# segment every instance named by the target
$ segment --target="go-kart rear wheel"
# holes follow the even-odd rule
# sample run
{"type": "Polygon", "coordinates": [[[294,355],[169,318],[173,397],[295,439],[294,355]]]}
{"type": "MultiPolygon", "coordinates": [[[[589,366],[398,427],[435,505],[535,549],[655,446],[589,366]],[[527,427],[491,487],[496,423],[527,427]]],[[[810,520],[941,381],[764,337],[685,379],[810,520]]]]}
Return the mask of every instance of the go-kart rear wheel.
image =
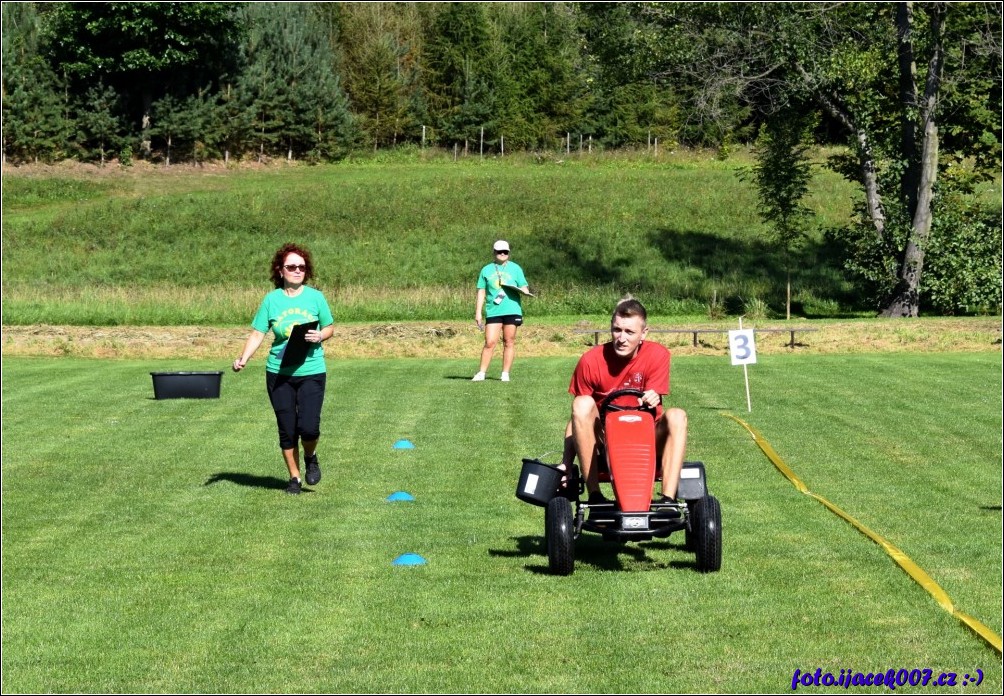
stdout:
{"type": "Polygon", "coordinates": [[[567,498],[559,496],[550,500],[546,508],[545,519],[545,533],[550,572],[559,575],[570,575],[574,570],[574,536],[573,517],[571,503],[567,498]]]}
{"type": "Polygon", "coordinates": [[[721,513],[719,501],[714,496],[706,496],[694,501],[692,509],[693,515],[691,522],[692,531],[691,536],[693,541],[696,557],[697,571],[704,573],[720,571],[722,555],[721,528],[721,513]]]}

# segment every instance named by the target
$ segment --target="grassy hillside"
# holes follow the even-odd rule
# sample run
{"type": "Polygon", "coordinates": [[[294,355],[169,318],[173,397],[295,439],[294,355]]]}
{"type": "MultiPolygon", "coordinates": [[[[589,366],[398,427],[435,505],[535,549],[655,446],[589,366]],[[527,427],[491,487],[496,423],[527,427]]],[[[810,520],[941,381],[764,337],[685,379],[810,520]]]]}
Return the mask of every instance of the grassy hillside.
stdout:
{"type": "MultiPolygon", "coordinates": [[[[539,296],[532,309],[538,316],[605,312],[613,300],[629,290],[645,300],[654,313],[670,316],[706,316],[710,313],[763,311],[765,301],[778,312],[783,306],[784,267],[756,213],[754,187],[736,173],[750,162],[741,156],[727,162],[691,153],[661,159],[533,160],[527,159],[366,163],[259,170],[211,169],[49,170],[42,174],[4,173],[3,279],[4,323],[123,324],[244,324],[267,286],[267,265],[274,248],[293,239],[312,249],[320,271],[315,283],[333,296],[337,320],[457,319],[472,314],[474,282],[495,238],[507,238],[539,296]]],[[[851,309],[852,295],[826,256],[817,228],[793,264],[796,298],[804,315],[833,317],[851,309]]],[[[809,201],[820,228],[844,223],[850,212],[854,188],[831,172],[818,171],[809,201]]]]}

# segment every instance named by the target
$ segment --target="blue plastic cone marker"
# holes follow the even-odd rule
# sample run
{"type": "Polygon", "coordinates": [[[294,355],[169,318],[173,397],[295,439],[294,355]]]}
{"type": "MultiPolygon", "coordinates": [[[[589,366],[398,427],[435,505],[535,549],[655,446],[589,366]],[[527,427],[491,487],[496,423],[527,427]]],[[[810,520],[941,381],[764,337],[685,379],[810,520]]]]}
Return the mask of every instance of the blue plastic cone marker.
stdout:
{"type": "Polygon", "coordinates": [[[415,499],[412,495],[406,492],[402,491],[397,491],[388,496],[386,500],[389,501],[414,501],[415,499]]]}
{"type": "Polygon", "coordinates": [[[414,449],[415,445],[407,439],[401,439],[394,443],[393,448],[398,449],[414,449]]]}
{"type": "Polygon", "coordinates": [[[393,561],[393,565],[404,566],[423,565],[427,562],[422,556],[412,553],[407,553],[400,556],[393,561]]]}

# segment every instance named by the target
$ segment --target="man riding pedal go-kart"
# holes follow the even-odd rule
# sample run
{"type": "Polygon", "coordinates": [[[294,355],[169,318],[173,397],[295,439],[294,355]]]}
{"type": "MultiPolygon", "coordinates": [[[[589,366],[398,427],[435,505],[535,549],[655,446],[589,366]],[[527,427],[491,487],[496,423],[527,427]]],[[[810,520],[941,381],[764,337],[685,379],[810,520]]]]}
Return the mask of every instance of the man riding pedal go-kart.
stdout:
{"type": "Polygon", "coordinates": [[[536,460],[525,460],[517,497],[547,508],[545,527],[551,571],[568,575],[574,570],[574,541],[583,530],[601,533],[607,540],[634,541],[669,536],[673,531],[686,530],[687,546],[696,552],[698,571],[707,572],[719,570],[721,561],[720,510],[717,500],[707,493],[702,462],[684,462],[687,433],[687,415],[681,408],[662,408],[662,396],[668,394],[670,354],[664,346],[644,341],[647,332],[645,307],[630,297],[617,305],[611,321],[612,340],[583,354],[576,368],[568,391],[573,395],[572,416],[566,429],[562,464],[551,468],[536,460]],[[600,482],[611,482],[614,496],[610,501],[600,492],[600,482]],[[652,500],[653,483],[661,480],[661,495],[652,500]],[[577,456],[582,468],[581,478],[572,461],[577,456]],[[542,477],[548,481],[537,492],[537,485],[542,477]],[[535,490],[528,496],[527,485],[535,490]]]}

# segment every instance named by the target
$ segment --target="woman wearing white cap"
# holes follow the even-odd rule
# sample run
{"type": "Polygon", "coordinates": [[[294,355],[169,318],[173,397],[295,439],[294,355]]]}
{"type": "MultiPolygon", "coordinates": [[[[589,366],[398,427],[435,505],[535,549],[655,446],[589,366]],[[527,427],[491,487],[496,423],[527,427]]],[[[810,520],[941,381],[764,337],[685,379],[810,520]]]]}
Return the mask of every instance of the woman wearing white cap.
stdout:
{"type": "Polygon", "coordinates": [[[510,260],[510,246],[506,240],[498,240],[493,245],[494,261],[482,268],[478,278],[475,320],[479,330],[484,329],[485,339],[479,369],[471,381],[484,381],[496,345],[501,334],[504,346],[501,381],[508,382],[515,352],[515,340],[517,329],[523,322],[521,299],[523,294],[531,295],[522,268],[510,260]],[[482,319],[484,309],[487,319],[482,319]]]}

